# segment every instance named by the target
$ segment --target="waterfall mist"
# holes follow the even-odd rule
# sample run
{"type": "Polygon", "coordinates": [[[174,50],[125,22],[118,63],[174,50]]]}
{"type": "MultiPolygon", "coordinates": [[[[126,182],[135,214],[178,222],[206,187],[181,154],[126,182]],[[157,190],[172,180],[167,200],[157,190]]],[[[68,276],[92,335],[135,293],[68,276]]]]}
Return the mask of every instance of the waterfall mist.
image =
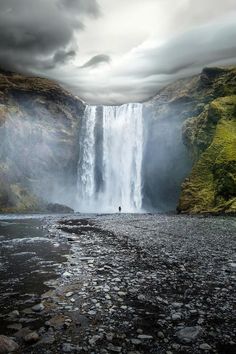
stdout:
{"type": "Polygon", "coordinates": [[[142,104],[134,103],[118,106],[87,106],[81,129],[79,148],[80,147],[78,167],[77,197],[78,203],[78,210],[84,212],[116,212],[121,205],[123,212],[140,212],[142,208],[142,171],[143,149],[143,127],[142,104]]]}

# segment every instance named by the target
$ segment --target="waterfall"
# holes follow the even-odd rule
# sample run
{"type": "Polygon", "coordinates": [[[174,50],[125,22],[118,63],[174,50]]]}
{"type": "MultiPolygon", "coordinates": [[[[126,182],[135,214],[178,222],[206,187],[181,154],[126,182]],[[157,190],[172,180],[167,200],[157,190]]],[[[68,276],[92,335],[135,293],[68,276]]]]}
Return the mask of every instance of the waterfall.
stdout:
{"type": "Polygon", "coordinates": [[[91,209],[92,205],[95,194],[95,153],[96,155],[95,146],[95,132],[96,110],[96,106],[86,106],[83,122],[81,129],[81,134],[83,138],[80,140],[80,144],[79,155],[80,157],[78,165],[79,166],[78,171],[77,192],[80,200],[82,204],[82,207],[86,207],[86,209],[91,209]]]}
{"type": "Polygon", "coordinates": [[[77,190],[78,210],[85,212],[116,212],[121,205],[123,212],[137,212],[141,211],[142,205],[142,165],[143,143],[143,129],[142,104],[133,103],[120,106],[106,106],[100,107],[101,114],[98,113],[98,106],[87,106],[81,129],[80,142],[80,158],[78,164],[78,186],[77,190]],[[99,142],[98,136],[102,136],[102,141],[99,142]],[[98,179],[98,168],[101,176],[98,179]],[[98,165],[97,160],[101,166],[95,167],[98,165]],[[100,142],[101,148],[98,148],[100,142]]]}

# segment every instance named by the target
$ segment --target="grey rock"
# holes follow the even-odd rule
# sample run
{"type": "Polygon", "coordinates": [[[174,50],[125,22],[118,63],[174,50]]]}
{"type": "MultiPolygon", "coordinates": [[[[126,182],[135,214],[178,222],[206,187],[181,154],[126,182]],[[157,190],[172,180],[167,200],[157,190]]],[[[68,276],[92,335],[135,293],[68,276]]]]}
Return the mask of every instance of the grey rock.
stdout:
{"type": "Polygon", "coordinates": [[[2,354],[16,351],[17,349],[18,351],[19,345],[17,343],[10,338],[6,336],[2,335],[0,335],[0,353],[2,354]]]}
{"type": "Polygon", "coordinates": [[[194,342],[196,340],[200,333],[201,327],[194,326],[196,327],[186,327],[176,332],[176,335],[180,343],[186,344],[194,342]]]}
{"type": "Polygon", "coordinates": [[[17,310],[15,310],[11,312],[7,315],[10,317],[19,317],[20,315],[19,311],[17,310]]]}
{"type": "Polygon", "coordinates": [[[171,317],[173,321],[177,321],[182,319],[182,317],[181,313],[176,313],[172,314],[172,317],[171,317]]]}
{"type": "Polygon", "coordinates": [[[39,340],[39,336],[37,332],[32,332],[28,334],[24,337],[24,341],[27,343],[34,343],[38,341],[39,340]]]}
{"type": "Polygon", "coordinates": [[[141,334],[137,336],[139,337],[138,338],[142,340],[149,340],[154,338],[150,335],[141,334]]]}
{"type": "Polygon", "coordinates": [[[34,305],[32,308],[33,311],[36,312],[40,312],[44,310],[44,305],[41,303],[34,305]]]}
{"type": "Polygon", "coordinates": [[[163,332],[159,331],[157,334],[159,338],[163,339],[165,337],[163,332]]]}
{"type": "Polygon", "coordinates": [[[198,347],[202,350],[211,350],[212,349],[211,346],[206,343],[203,343],[198,347]]]}

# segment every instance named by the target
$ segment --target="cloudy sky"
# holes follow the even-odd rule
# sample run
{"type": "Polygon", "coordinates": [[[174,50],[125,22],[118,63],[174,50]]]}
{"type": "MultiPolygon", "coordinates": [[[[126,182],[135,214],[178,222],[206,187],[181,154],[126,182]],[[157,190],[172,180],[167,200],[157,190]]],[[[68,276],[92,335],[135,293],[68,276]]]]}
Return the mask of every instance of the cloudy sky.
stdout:
{"type": "Polygon", "coordinates": [[[204,66],[236,64],[236,0],[66,0],[0,0],[0,67],[21,72],[31,73],[52,78],[60,82],[86,101],[92,103],[105,103],[110,104],[143,100],[155,94],[159,88],[176,79],[199,73],[204,66]]]}

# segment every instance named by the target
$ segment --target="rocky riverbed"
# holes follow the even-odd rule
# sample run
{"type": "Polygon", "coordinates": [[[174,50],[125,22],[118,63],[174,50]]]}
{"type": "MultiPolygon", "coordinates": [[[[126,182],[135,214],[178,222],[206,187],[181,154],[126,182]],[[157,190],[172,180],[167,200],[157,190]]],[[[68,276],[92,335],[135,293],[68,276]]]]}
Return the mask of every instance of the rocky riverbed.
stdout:
{"type": "MultiPolygon", "coordinates": [[[[19,266],[11,271],[8,275],[8,285],[1,289],[1,318],[0,353],[9,350],[19,353],[40,353],[44,354],[73,353],[105,354],[110,353],[137,354],[160,353],[236,353],[235,326],[235,292],[236,266],[235,251],[236,219],[231,217],[195,217],[171,215],[121,215],[115,215],[46,217],[30,226],[43,233],[43,252],[40,247],[29,250],[30,241],[25,243],[25,252],[35,252],[28,258],[28,264],[35,269],[23,277],[19,266]],[[21,274],[20,278],[16,276],[17,272],[21,274]],[[27,293],[30,287],[32,294],[27,293]]],[[[9,246],[10,236],[1,235],[2,252],[0,262],[6,267],[6,254],[11,264],[10,254],[16,252],[14,243],[10,253],[3,248],[9,246]]],[[[6,273],[2,272],[1,277],[7,284],[6,273]]]]}

